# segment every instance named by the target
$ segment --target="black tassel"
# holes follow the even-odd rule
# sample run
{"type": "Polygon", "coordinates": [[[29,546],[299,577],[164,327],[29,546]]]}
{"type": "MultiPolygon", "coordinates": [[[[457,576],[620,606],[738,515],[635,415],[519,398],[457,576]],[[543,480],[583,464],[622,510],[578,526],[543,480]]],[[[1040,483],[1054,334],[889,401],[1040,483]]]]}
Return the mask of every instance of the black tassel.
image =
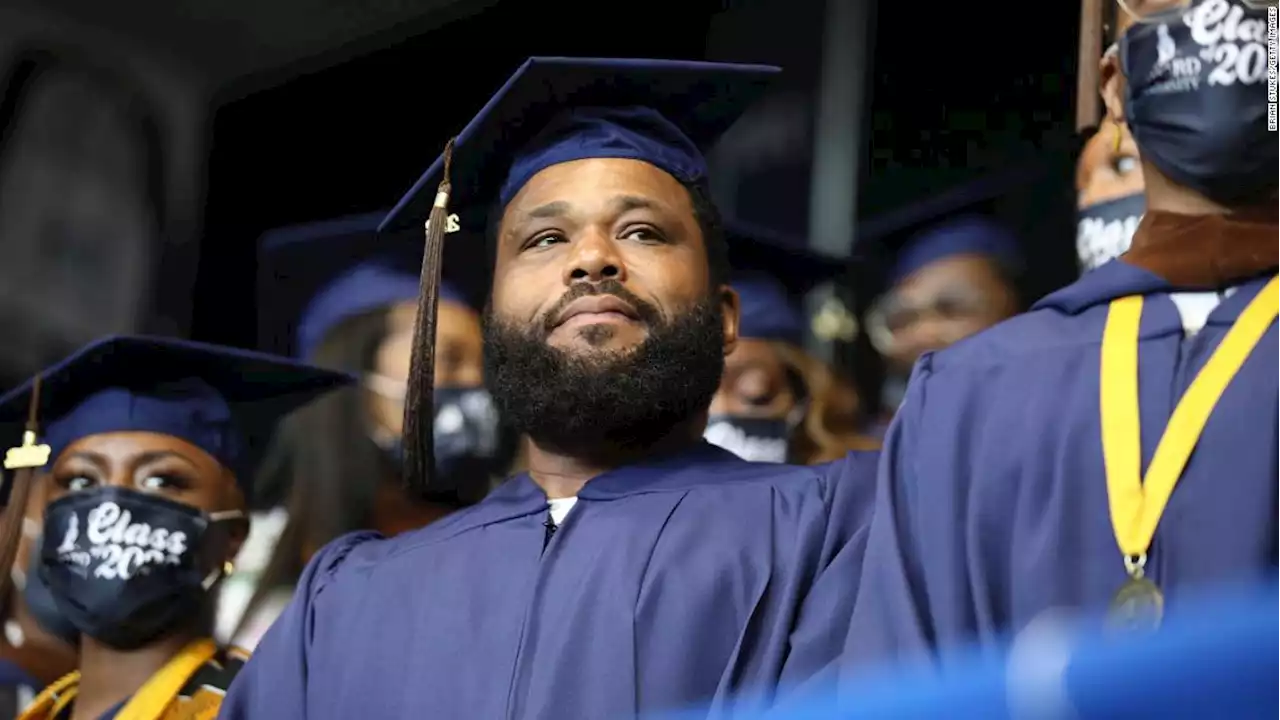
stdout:
{"type": "MultiPolygon", "coordinates": [[[[3,520],[0,524],[0,617],[10,617],[11,601],[11,570],[14,565],[25,519],[25,515],[33,487],[36,469],[45,466],[49,460],[50,449],[48,445],[35,445],[38,434],[38,410],[40,403],[41,380],[38,374],[34,380],[27,421],[22,445],[7,451],[4,464],[10,475],[3,520]]],[[[35,572],[37,568],[28,568],[28,573],[35,572]]]]}
{"type": "Polygon", "coordinates": [[[450,140],[444,150],[443,177],[425,227],[425,243],[420,278],[420,292],[410,370],[408,381],[403,428],[404,463],[403,472],[408,488],[421,498],[438,498],[452,494],[456,489],[439,487],[432,483],[434,472],[434,365],[438,294],[441,275],[442,252],[448,225],[451,163],[454,140],[450,140]]]}

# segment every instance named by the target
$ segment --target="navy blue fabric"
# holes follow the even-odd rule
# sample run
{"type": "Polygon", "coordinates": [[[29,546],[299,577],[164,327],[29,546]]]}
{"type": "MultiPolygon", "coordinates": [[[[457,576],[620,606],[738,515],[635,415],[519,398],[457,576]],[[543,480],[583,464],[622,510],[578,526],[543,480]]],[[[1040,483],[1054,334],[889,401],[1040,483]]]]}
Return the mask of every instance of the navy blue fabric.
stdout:
{"type": "Polygon", "coordinates": [[[1276,169],[1280,155],[1274,132],[1268,129],[1267,78],[1267,9],[1251,9],[1237,0],[1198,0],[1187,11],[1173,14],[1161,22],[1135,24],[1125,32],[1118,46],[1126,87],[1125,118],[1143,158],[1177,183],[1226,205],[1260,199],[1278,186],[1276,169]]]}
{"type": "MultiPolygon", "coordinates": [[[[51,464],[67,446],[89,435],[125,431],[155,432],[178,437],[204,450],[233,472],[249,495],[254,468],[266,447],[277,419],[329,390],[354,382],[350,376],[263,353],[166,338],[116,335],[90,343],[62,361],[42,371],[38,417],[41,441],[51,446],[51,464]]],[[[0,424],[15,446],[21,439],[35,378],[0,397],[0,424]]]]}
{"type": "Polygon", "coordinates": [[[856,454],[831,465],[811,468],[747,462],[704,443],[693,450],[605,473],[587,483],[559,530],[546,542],[547,497],[527,475],[516,476],[476,505],[414,532],[383,540],[368,532],[340,538],[317,555],[303,575],[293,602],[264,638],[222,705],[222,718],[413,718],[428,712],[436,717],[541,720],[569,718],[626,718],[705,701],[729,710],[740,693],[762,690],[768,703],[778,688],[802,683],[835,661],[842,645],[857,582],[876,454],[856,454]]]}
{"type": "Polygon", "coordinates": [[[1017,239],[1003,226],[981,215],[971,214],[951,218],[932,225],[913,236],[899,251],[890,278],[891,284],[896,284],[928,265],[940,260],[957,255],[972,254],[990,257],[1006,267],[1015,268],[1022,263],[1017,239]]]}
{"type": "Polygon", "coordinates": [[[736,220],[730,220],[724,224],[728,242],[728,256],[732,271],[731,284],[740,297],[740,336],[747,338],[782,341],[802,346],[806,322],[801,303],[805,295],[816,286],[834,279],[845,270],[845,262],[812,250],[801,240],[785,236],[768,229],[736,220]]]}
{"type": "MultiPolygon", "coordinates": [[[[260,241],[259,346],[266,351],[308,359],[331,330],[352,317],[405,302],[417,301],[423,246],[423,229],[411,228],[392,233],[377,233],[377,222],[385,215],[384,211],[283,228],[266,233],[260,241]]],[[[450,236],[445,248],[439,297],[443,300],[474,308],[482,307],[488,284],[487,256],[482,243],[465,236],[450,236]]]]}
{"type": "MultiPolygon", "coordinates": [[[[770,66],[666,60],[534,57],[525,62],[457,136],[451,171],[451,210],[459,215],[462,232],[483,232],[493,205],[502,206],[535,173],[553,163],[590,157],[619,157],[646,160],[687,182],[705,178],[704,152],[761,95],[780,70],[770,66]]],[[[443,174],[443,154],[432,164],[381,223],[380,230],[419,226],[427,219],[443,174]]]]}
{"type": "MultiPolygon", "coordinates": [[[[1180,397],[1268,277],[1246,282],[1214,309],[1202,330],[1187,338],[1171,294],[1184,289],[1120,259],[1111,261],[1037,303],[1031,311],[920,359],[885,442],[864,572],[845,656],[851,667],[921,656],[948,661],[951,650],[975,641],[988,648],[1051,609],[1103,612],[1127,577],[1114,536],[1109,511],[1100,425],[1100,347],[1111,299],[1132,295],[1146,296],[1138,343],[1141,444],[1145,469],[1180,397]]],[[[1277,329],[1274,322],[1222,395],[1166,507],[1147,558],[1146,576],[1162,588],[1171,613],[1189,592],[1223,583],[1275,578],[1277,563],[1277,329]]]]}
{"type": "Polygon", "coordinates": [[[732,286],[739,296],[740,310],[739,334],[742,338],[781,341],[800,346],[803,342],[805,324],[800,305],[801,298],[792,298],[780,281],[764,273],[740,273],[733,278],[732,286]]]}
{"type": "Polygon", "coordinates": [[[703,182],[707,176],[706,162],[698,148],[673,124],[656,111],[642,107],[600,108],[573,108],[554,118],[542,133],[514,156],[510,171],[499,192],[498,203],[505,206],[534,175],[549,166],[589,158],[617,158],[641,160],[664,170],[683,183],[703,182]]]}

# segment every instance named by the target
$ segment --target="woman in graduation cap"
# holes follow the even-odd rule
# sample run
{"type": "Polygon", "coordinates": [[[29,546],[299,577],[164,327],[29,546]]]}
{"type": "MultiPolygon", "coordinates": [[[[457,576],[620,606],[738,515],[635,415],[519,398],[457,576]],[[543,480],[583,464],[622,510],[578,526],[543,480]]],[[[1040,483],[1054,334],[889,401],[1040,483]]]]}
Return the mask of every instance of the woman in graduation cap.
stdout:
{"type": "Polygon", "coordinates": [[[839,400],[833,372],[822,362],[803,351],[804,315],[799,305],[808,291],[843,272],[841,261],[814,253],[765,229],[738,222],[728,224],[730,264],[733,268],[732,285],[739,297],[739,342],[727,357],[720,386],[712,400],[705,438],[745,459],[762,462],[813,464],[839,459],[851,450],[875,448],[875,440],[835,429],[829,421],[828,405],[839,400]]]}
{"type": "Polygon", "coordinates": [[[1102,92],[1110,119],[1127,124],[1139,149],[1148,208],[1126,253],[1036,303],[1030,311],[969,340],[920,359],[886,442],[864,572],[846,655],[853,665],[921,655],[947,660],[956,643],[996,643],[1049,610],[1105,614],[1116,629],[1150,630],[1205,586],[1277,577],[1277,306],[1277,164],[1280,160],[1264,93],[1267,18],[1277,3],[1236,0],[1125,0],[1120,7],[1136,19],[1101,65],[1102,92]],[[1245,59],[1227,69],[1202,57],[1245,59]]]}
{"type": "Polygon", "coordinates": [[[285,605],[302,570],[316,550],[345,533],[367,528],[388,536],[419,528],[483,497],[493,480],[507,474],[515,449],[514,435],[503,427],[483,382],[480,294],[487,281],[483,245],[458,236],[449,244],[440,296],[435,375],[435,476],[425,497],[410,492],[401,477],[401,430],[419,288],[421,232],[376,234],[376,226],[386,213],[373,213],[278,229],[263,236],[262,345],[266,349],[359,376],[362,386],[340,390],[299,411],[284,422],[259,478],[272,497],[262,497],[263,506],[278,505],[288,496],[280,535],[250,540],[245,559],[257,565],[261,575],[243,574],[229,584],[224,628],[239,620],[235,643],[251,649],[285,605]]]}
{"type": "Polygon", "coordinates": [[[23,714],[23,720],[215,717],[223,694],[246,657],[212,640],[215,587],[235,569],[231,561],[247,533],[246,508],[255,466],[272,425],[284,414],[351,380],[348,376],[257,353],[162,338],[115,337],[93,342],[0,399],[0,419],[23,444],[6,453],[6,467],[21,473],[14,483],[30,483],[31,471],[39,468],[48,496],[38,568],[32,568],[65,623],[79,633],[79,669],[47,687],[23,714]]]}

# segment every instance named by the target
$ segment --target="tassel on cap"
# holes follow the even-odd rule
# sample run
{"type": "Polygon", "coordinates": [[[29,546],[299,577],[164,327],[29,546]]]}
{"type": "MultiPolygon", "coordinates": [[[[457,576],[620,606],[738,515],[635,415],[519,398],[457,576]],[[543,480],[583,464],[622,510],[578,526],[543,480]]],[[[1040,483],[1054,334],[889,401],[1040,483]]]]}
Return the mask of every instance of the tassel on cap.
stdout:
{"type": "MultiPolygon", "coordinates": [[[[27,420],[21,446],[9,449],[6,453],[4,466],[11,474],[7,481],[4,516],[0,528],[0,568],[13,568],[32,489],[34,471],[48,463],[51,450],[48,444],[37,444],[41,381],[37,374],[33,382],[27,420]]],[[[0,572],[0,616],[9,617],[10,591],[12,583],[11,573],[7,571],[0,572]]]]}
{"type": "Polygon", "coordinates": [[[422,498],[441,498],[456,495],[457,488],[439,486],[439,481],[434,482],[434,364],[438,299],[440,286],[443,246],[446,234],[457,229],[458,219],[447,212],[452,189],[450,181],[454,140],[450,139],[444,150],[443,175],[425,229],[425,242],[420,277],[420,289],[410,370],[404,412],[403,435],[404,457],[403,475],[410,490],[422,498]]]}
{"type": "Polygon", "coordinates": [[[24,431],[22,445],[7,450],[4,462],[5,469],[12,470],[41,467],[47,464],[51,450],[47,444],[37,445],[36,440],[38,432],[37,418],[40,394],[40,377],[38,374],[34,379],[27,421],[24,431]]]}

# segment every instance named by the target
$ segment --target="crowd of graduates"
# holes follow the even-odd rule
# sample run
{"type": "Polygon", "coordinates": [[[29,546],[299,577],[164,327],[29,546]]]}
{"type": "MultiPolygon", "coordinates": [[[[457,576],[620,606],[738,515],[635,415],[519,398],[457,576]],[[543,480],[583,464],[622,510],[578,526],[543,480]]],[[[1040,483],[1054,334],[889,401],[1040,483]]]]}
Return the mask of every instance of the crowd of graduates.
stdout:
{"type": "Polygon", "coordinates": [[[1021,292],[1025,242],[980,209],[1001,184],[949,188],[901,225],[879,297],[850,321],[881,357],[887,372],[876,392],[805,350],[807,292],[845,272],[847,260],[808,250],[804,242],[720,213],[710,195],[706,153],[779,76],[774,66],[656,60],[529,58],[393,207],[271,231],[261,239],[260,348],[247,350],[161,337],[115,336],[94,341],[0,397],[0,426],[8,430],[0,559],[14,569],[0,585],[6,623],[0,712],[31,720],[226,718],[627,718],[695,707],[697,717],[748,716],[861,684],[899,663],[936,671],[973,667],[1057,611],[1104,617],[1114,633],[1158,631],[1207,589],[1274,580],[1277,568],[1277,246],[1277,139],[1268,126],[1266,76],[1242,60],[1227,83],[1203,57],[1265,58],[1274,44],[1275,0],[1120,0],[1115,41],[1099,61],[1104,115],[1077,164],[1079,279],[1032,303],[1021,292]]]}

